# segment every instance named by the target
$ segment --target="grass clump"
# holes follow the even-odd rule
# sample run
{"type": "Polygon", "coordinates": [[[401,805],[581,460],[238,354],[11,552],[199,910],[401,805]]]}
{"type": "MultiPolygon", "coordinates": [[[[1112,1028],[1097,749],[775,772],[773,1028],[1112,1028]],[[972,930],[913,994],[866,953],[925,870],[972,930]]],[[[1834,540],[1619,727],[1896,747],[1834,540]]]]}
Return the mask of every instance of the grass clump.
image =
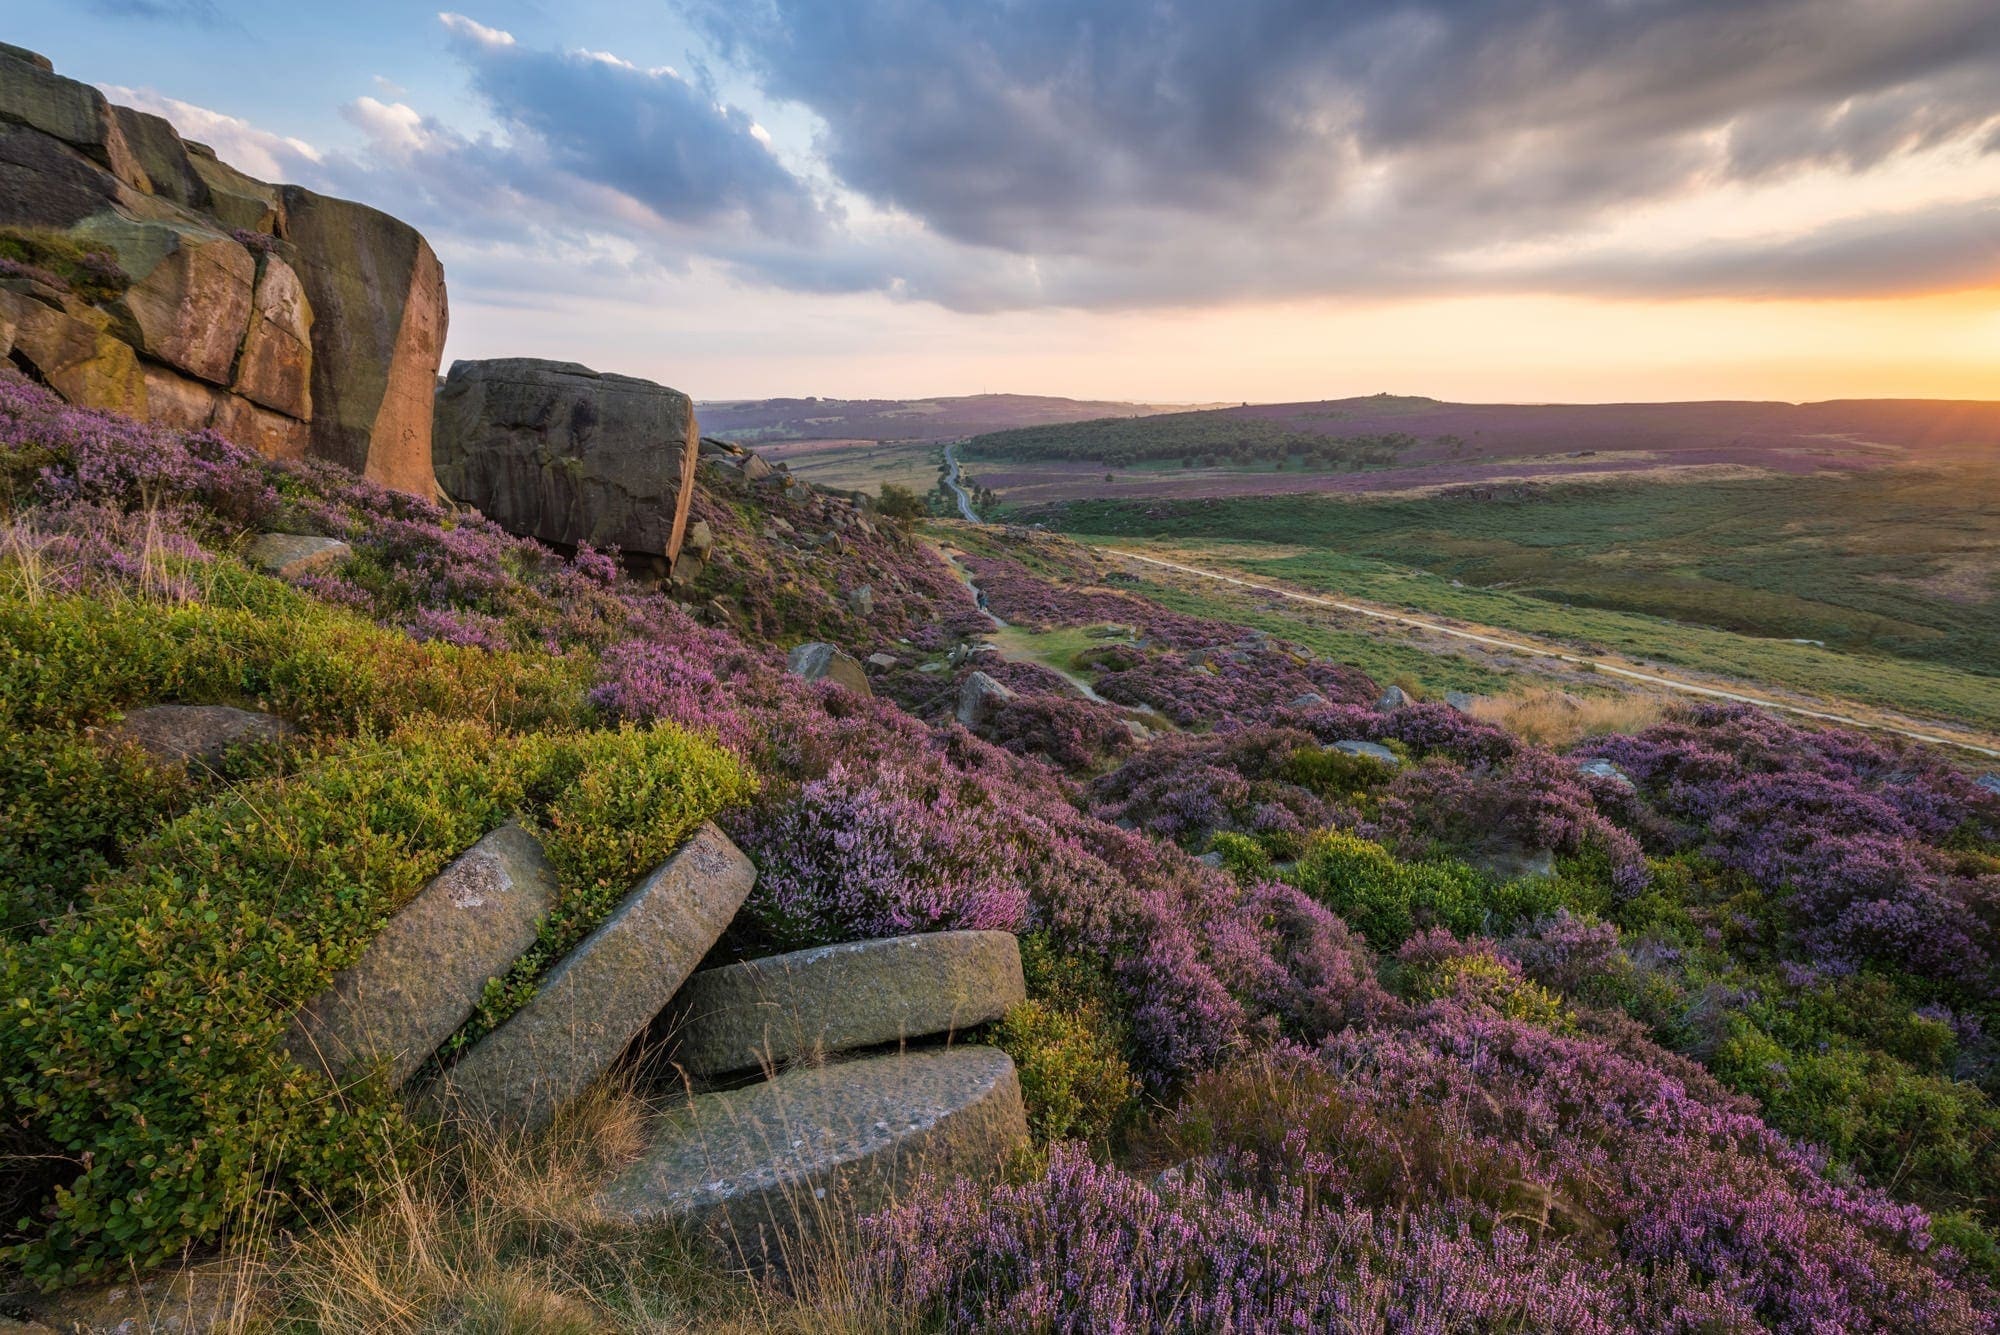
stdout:
{"type": "Polygon", "coordinates": [[[1533,918],[1563,907],[1561,885],[1552,878],[1529,878],[1501,885],[1459,861],[1403,862],[1380,845],[1344,831],[1330,830],[1314,836],[1288,879],[1364,935],[1376,950],[1393,951],[1418,932],[1440,926],[1461,937],[1488,933],[1510,922],[1533,918]]]}
{"type": "Polygon", "coordinates": [[[12,275],[34,278],[68,290],[89,303],[102,304],[120,297],[132,281],[119,265],[115,252],[105,246],[88,244],[56,229],[21,227],[0,227],[0,278],[12,275]]]}

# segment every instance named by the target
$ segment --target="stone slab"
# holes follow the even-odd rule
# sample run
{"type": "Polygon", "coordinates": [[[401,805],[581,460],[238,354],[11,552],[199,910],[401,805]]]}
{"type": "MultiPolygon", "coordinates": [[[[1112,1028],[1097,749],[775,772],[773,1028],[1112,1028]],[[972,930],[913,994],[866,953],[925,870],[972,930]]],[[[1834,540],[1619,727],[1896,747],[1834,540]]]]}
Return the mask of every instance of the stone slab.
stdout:
{"type": "Polygon", "coordinates": [[[508,824],[488,834],[434,878],[392,917],[355,964],[337,974],[330,987],[299,1012],[286,1039],[286,1047],[302,1061],[315,1061],[337,1079],[381,1062],[391,1086],[401,1086],[473,1014],[489,979],[500,978],[535,940],[540,921],[555,907],[558,895],[557,875],[537,840],[519,825],[508,824]]]}
{"type": "Polygon", "coordinates": [[[115,740],[128,741],[167,763],[219,763],[233,747],[279,741],[296,731],[290,723],[271,714],[222,705],[159,705],[130,710],[111,734],[115,740]]]}
{"type": "Polygon", "coordinates": [[[1393,768],[1401,765],[1401,760],[1393,751],[1379,743],[1369,741],[1349,739],[1336,742],[1332,749],[1345,754],[1367,758],[1393,768]]]}
{"type": "Polygon", "coordinates": [[[254,565],[268,573],[287,579],[293,579],[331,567],[351,556],[351,549],[346,542],[317,536],[268,533],[259,536],[246,551],[246,558],[254,565]]]}
{"type": "Polygon", "coordinates": [[[545,977],[532,1000],[452,1066],[429,1099],[438,1111],[496,1125],[540,1127],[604,1073],[648,1024],[662,1012],[735,915],[755,880],[753,864],[711,823],[704,823],[681,849],[643,880],[599,927],[545,977]]]}
{"type": "Polygon", "coordinates": [[[872,686],[862,664],[832,644],[821,642],[812,642],[796,646],[788,653],[787,670],[807,681],[827,680],[862,695],[873,695],[872,686]]]}
{"type": "Polygon", "coordinates": [[[844,1219],[879,1210],[907,1193],[925,1172],[943,1179],[994,1176],[1027,1133],[1019,1083],[1011,1060],[996,1048],[959,1046],[800,1068],[746,1088],[698,1096],[656,1126],[650,1150],[601,1189],[593,1202],[606,1220],[634,1225],[680,1222],[705,1230],[739,1260],[755,1268],[780,1267],[794,1239],[812,1234],[824,1218],[844,1219]]]}
{"type": "Polygon", "coordinates": [[[996,1020],[1026,996],[1018,943],[1012,934],[999,931],[953,931],[844,943],[729,965],[695,974],[677,998],[676,1062],[697,1076],[783,1066],[804,1059],[966,1029],[996,1020]]]}

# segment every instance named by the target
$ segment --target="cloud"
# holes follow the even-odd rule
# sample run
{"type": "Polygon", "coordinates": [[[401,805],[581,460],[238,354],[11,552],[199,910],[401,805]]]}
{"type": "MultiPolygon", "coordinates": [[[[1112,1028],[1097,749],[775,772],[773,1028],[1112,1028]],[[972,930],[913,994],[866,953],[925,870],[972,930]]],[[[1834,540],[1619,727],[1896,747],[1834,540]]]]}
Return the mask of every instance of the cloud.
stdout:
{"type": "Polygon", "coordinates": [[[162,116],[172,122],[184,137],[209,144],[223,161],[254,177],[271,181],[305,180],[321,169],[325,156],[308,142],[261,129],[243,119],[162,95],[155,90],[103,85],[100,89],[111,101],[162,116]]]}
{"type": "MultiPolygon", "coordinates": [[[[689,0],[702,31],[773,98],[805,106],[823,125],[818,147],[841,183],[955,243],[1034,259],[1035,290],[988,293],[992,301],[1150,304],[1490,281],[1453,262],[1468,250],[1584,234],[1623,212],[1735,183],[1772,182],[1806,170],[1867,171],[1904,155],[1993,136],[2000,127],[2000,7],[1984,0],[1460,0],[1241,0],[1020,0],[1008,5],[912,5],[906,0],[689,0]]],[[[1838,285],[1838,273],[1805,274],[1811,254],[1830,265],[1852,253],[1833,244],[1788,247],[1786,273],[1813,291],[1838,285]]]]}

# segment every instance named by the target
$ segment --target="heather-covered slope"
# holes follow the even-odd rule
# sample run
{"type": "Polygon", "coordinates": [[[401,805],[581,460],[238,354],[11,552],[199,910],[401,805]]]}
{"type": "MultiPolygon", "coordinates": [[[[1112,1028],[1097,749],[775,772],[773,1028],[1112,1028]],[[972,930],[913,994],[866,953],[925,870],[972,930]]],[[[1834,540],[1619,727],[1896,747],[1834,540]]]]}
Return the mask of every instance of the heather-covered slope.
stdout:
{"type": "MultiPolygon", "coordinates": [[[[0,383],[0,461],[11,495],[0,572],[0,811],[11,924],[0,957],[10,1008],[0,1034],[0,1135],[32,1168],[7,1175],[7,1263],[38,1283],[112,1272],[193,1247],[257,1245],[246,1218],[309,1228],[391,1174],[390,1149],[434,1135],[366,1088],[342,1097],[268,1055],[274,1028],[430,869],[511,815],[548,832],[568,887],[549,950],[603,912],[603,891],[709,811],[758,864],[758,883],[724,955],[947,927],[1020,932],[1029,994],[993,1034],[1016,1061],[1043,1152],[996,1190],[949,1184],[858,1225],[831,1267],[845,1318],[897,1329],[1993,1329],[1995,912],[2000,896],[2000,799],[1928,752],[1716,709],[1588,743],[1594,771],[1437,703],[1390,703],[1362,673],[1242,628],[1167,611],[1110,584],[1081,548],[988,539],[961,566],[1028,653],[1002,659],[971,588],[922,535],[799,485],[703,470],[691,520],[707,524],[707,558],[668,598],[586,548],[567,560],[492,526],[336,472],[74,410],[0,383]],[[158,765],[103,735],[121,711],[161,701],[262,704],[305,730],[298,746],[239,754],[215,774],[158,765]],[[293,587],[250,571],[237,553],[272,527],[345,538],[353,556],[293,587]],[[873,664],[873,698],[786,674],[785,648],[827,639],[873,664]],[[976,672],[1012,693],[981,695],[976,735],[956,720],[976,672]],[[305,832],[312,876],[285,875],[305,832]]],[[[641,1328],[649,1294],[682,1281],[657,1248],[622,1250],[616,1275],[552,1264],[569,1233],[524,1226],[502,1263],[602,1323],[641,1328]]],[[[534,984],[531,963],[472,1025],[488,1026],[534,984]]]]}

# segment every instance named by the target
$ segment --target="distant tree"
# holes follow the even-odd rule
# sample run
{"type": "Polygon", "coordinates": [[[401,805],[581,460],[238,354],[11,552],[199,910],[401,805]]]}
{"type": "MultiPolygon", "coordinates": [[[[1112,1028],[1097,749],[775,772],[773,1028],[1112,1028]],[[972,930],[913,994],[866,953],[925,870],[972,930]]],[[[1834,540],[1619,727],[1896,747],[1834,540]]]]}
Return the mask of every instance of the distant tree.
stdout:
{"type": "Polygon", "coordinates": [[[877,507],[878,512],[886,518],[899,521],[911,521],[925,516],[929,510],[924,500],[913,489],[894,483],[886,483],[881,487],[877,507]]]}

